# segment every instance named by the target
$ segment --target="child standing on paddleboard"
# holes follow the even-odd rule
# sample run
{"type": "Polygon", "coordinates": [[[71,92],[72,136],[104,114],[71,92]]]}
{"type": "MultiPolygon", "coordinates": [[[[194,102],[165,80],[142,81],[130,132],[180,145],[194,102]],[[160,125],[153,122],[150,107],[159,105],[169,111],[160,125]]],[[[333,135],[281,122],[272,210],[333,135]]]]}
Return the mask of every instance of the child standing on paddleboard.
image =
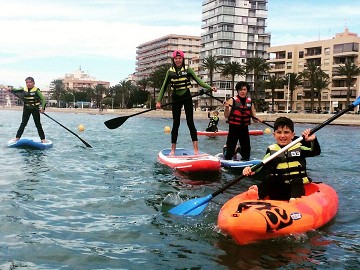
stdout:
{"type": "MultiPolygon", "coordinates": [[[[225,109],[224,110],[224,117],[228,119],[229,126],[229,130],[226,143],[227,149],[225,156],[225,160],[231,160],[236,152],[236,146],[239,141],[240,147],[241,160],[248,161],[250,158],[251,149],[249,133],[249,126],[251,123],[251,118],[256,116],[256,111],[253,102],[251,98],[247,96],[249,90],[249,86],[245,81],[241,81],[236,84],[235,88],[237,92],[237,96],[233,97],[228,100],[224,102],[225,109]]],[[[258,120],[262,121],[261,119],[257,118],[256,122],[258,120]]]]}
{"type": "Polygon", "coordinates": [[[22,121],[16,135],[15,141],[19,140],[23,133],[31,115],[32,115],[37,130],[42,143],[46,143],[44,131],[41,124],[40,117],[40,113],[45,112],[46,100],[39,88],[36,88],[34,78],[30,77],[25,78],[26,86],[23,90],[11,90],[14,94],[18,93],[22,95],[22,101],[24,102],[22,118],[22,121]]]}
{"type": "Polygon", "coordinates": [[[161,86],[159,97],[156,104],[157,109],[161,109],[161,101],[168,86],[170,84],[172,92],[172,99],[174,104],[172,105],[173,125],[171,132],[171,150],[169,155],[175,155],[176,146],[180,124],[181,110],[184,105],[187,123],[193,143],[194,151],[195,155],[199,154],[197,131],[194,124],[193,115],[193,106],[192,97],[190,92],[191,84],[191,79],[194,79],[201,87],[215,91],[216,91],[216,87],[212,87],[204,82],[197,76],[192,68],[185,65],[184,56],[184,52],[180,50],[175,50],[172,54],[172,61],[173,65],[167,72],[162,87],[161,86]]]}

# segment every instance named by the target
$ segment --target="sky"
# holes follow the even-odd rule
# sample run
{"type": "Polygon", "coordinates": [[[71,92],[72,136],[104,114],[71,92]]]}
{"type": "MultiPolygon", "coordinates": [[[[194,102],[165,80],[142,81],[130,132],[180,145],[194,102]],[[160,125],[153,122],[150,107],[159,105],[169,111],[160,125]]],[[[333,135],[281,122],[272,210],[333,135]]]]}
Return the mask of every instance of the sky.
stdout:
{"type": "MultiPolygon", "coordinates": [[[[0,0],[0,84],[11,85],[15,87],[24,86],[24,79],[29,76],[34,77],[37,86],[43,89],[48,88],[52,80],[64,77],[65,73],[71,73],[80,68],[91,76],[99,80],[108,81],[112,87],[126,78],[135,71],[136,55],[136,47],[145,42],[170,34],[201,35],[201,18],[202,0],[184,0],[178,1],[158,0],[32,0],[0,0]]],[[[268,0],[268,9],[267,32],[271,33],[271,46],[283,45],[331,38],[336,34],[344,31],[345,25],[352,32],[360,34],[360,0],[268,0]]]]}

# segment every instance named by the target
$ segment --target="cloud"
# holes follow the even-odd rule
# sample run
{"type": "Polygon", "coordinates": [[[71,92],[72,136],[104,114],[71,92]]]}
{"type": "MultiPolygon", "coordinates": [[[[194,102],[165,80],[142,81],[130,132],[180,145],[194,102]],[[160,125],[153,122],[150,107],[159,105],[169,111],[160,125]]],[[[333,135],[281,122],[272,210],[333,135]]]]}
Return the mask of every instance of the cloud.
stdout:
{"type": "MultiPolygon", "coordinates": [[[[12,0],[1,4],[0,33],[2,40],[0,44],[0,83],[15,85],[23,85],[23,78],[30,74],[37,74],[42,82],[47,83],[68,73],[81,66],[93,76],[115,84],[135,71],[136,47],[143,43],[170,34],[201,35],[201,1],[187,0],[177,1],[159,0],[155,2],[150,0],[59,0],[55,1],[41,0],[12,0]]],[[[268,10],[267,31],[271,32],[271,46],[305,42],[319,39],[330,38],[343,30],[346,24],[352,32],[360,33],[360,25],[358,18],[360,11],[360,1],[346,0],[331,2],[323,0],[306,0],[286,2],[279,0],[270,0],[268,4],[268,10]]]]}
{"type": "Polygon", "coordinates": [[[282,1],[274,1],[269,1],[268,31],[272,33],[271,42],[272,46],[300,43],[322,39],[332,38],[336,34],[344,31],[346,25],[350,31],[360,33],[360,23],[357,16],[360,12],[360,1],[342,0],[344,1],[331,2],[323,0],[313,1],[308,0],[300,1],[292,1],[290,5],[282,1]]]}
{"type": "MultiPolygon", "coordinates": [[[[2,6],[2,16],[0,20],[0,33],[2,37],[7,37],[0,43],[1,71],[0,83],[9,82],[21,74],[35,71],[36,64],[47,71],[37,69],[40,76],[44,73],[49,74],[47,81],[53,79],[60,72],[56,68],[73,66],[72,70],[62,70],[62,74],[70,72],[86,61],[88,65],[83,68],[92,70],[99,74],[103,74],[99,66],[103,67],[103,60],[117,62],[117,64],[109,62],[106,77],[100,79],[116,82],[135,71],[136,47],[145,42],[170,34],[200,35],[201,29],[201,3],[188,0],[172,3],[162,0],[157,1],[155,7],[153,1],[113,1],[77,0],[48,1],[38,0],[30,1],[14,0],[2,6]],[[102,63],[98,63],[99,59],[102,63]]],[[[90,75],[98,77],[95,73],[90,75]]]]}

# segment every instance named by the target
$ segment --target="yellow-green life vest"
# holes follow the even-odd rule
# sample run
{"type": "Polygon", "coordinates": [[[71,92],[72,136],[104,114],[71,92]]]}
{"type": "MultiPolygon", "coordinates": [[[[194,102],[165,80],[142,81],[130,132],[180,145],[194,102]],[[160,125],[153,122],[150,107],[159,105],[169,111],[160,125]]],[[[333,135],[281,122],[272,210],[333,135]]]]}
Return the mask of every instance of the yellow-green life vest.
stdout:
{"type": "Polygon", "coordinates": [[[172,91],[183,90],[191,88],[191,84],[188,72],[188,67],[186,66],[184,67],[183,65],[180,70],[176,71],[175,67],[171,67],[169,70],[169,75],[171,86],[172,91]]]}
{"type": "Polygon", "coordinates": [[[40,101],[40,97],[37,94],[37,92],[38,88],[34,86],[33,88],[29,90],[26,86],[24,89],[23,95],[24,101],[24,105],[31,107],[32,106],[38,107],[41,103],[40,101]]]}
{"type": "MultiPolygon", "coordinates": [[[[276,167],[272,169],[270,175],[274,177],[281,177],[285,183],[290,183],[292,179],[297,178],[302,178],[304,185],[311,182],[308,177],[306,171],[306,163],[305,159],[301,158],[301,149],[302,143],[297,143],[286,151],[275,158],[276,167]]],[[[270,154],[273,154],[282,149],[278,144],[274,144],[269,146],[270,154]]]]}

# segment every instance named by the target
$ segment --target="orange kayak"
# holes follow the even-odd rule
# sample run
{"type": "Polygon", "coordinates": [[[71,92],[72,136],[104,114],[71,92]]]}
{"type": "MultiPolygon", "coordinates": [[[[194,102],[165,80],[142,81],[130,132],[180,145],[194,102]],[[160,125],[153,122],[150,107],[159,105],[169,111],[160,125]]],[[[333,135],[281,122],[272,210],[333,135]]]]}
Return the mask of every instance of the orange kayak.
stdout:
{"type": "Polygon", "coordinates": [[[238,195],[231,199],[223,205],[218,216],[218,226],[222,232],[230,236],[239,244],[246,244],[257,241],[267,239],[298,233],[302,233],[319,228],[326,224],[334,218],[338,210],[338,197],[336,191],[331,187],[322,183],[310,183],[305,186],[306,195],[292,202],[273,200],[257,200],[257,192],[254,190],[247,191],[238,195]]]}

